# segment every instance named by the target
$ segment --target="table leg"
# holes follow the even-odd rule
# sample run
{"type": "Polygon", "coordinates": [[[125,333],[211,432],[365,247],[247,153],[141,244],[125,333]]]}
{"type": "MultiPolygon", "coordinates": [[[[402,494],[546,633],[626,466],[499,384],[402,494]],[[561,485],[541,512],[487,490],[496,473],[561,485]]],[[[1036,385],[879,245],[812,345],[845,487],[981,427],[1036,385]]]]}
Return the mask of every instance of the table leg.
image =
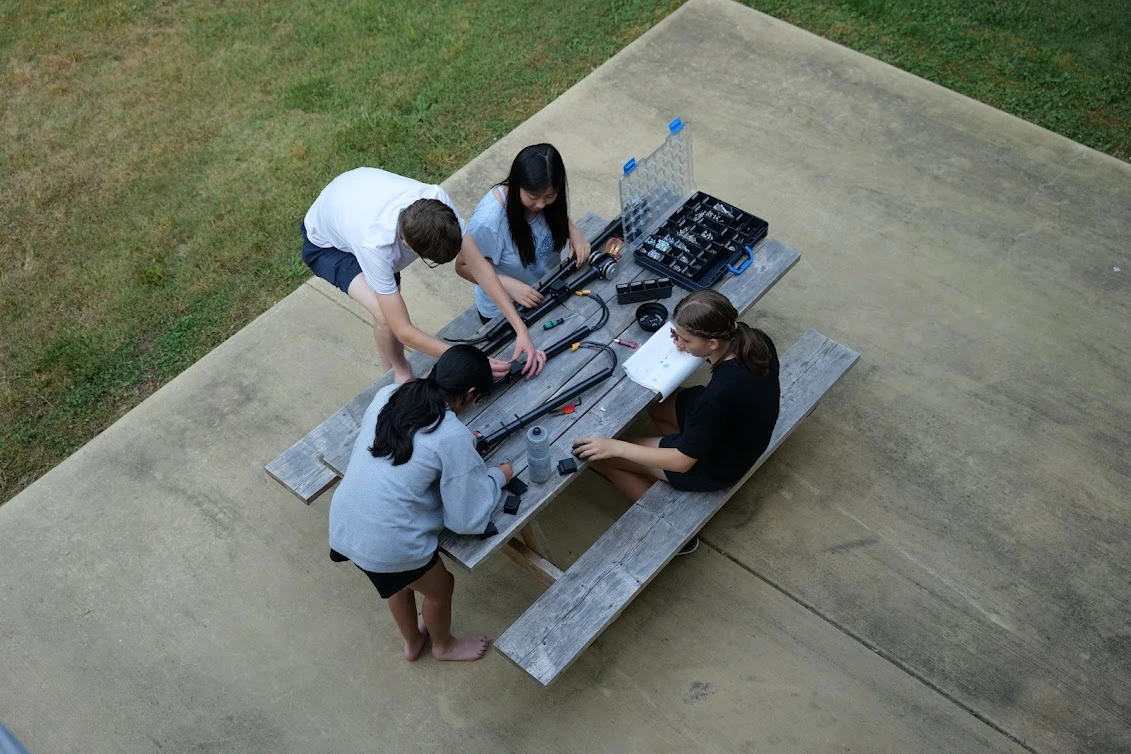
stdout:
{"type": "Polygon", "coordinates": [[[517,538],[512,538],[500,549],[511,559],[536,578],[539,582],[548,587],[561,577],[562,573],[557,567],[539,555],[517,538]]]}
{"type": "Polygon", "coordinates": [[[540,525],[535,521],[530,521],[520,532],[521,539],[533,552],[547,560],[552,560],[549,543],[541,529],[540,525]]]}

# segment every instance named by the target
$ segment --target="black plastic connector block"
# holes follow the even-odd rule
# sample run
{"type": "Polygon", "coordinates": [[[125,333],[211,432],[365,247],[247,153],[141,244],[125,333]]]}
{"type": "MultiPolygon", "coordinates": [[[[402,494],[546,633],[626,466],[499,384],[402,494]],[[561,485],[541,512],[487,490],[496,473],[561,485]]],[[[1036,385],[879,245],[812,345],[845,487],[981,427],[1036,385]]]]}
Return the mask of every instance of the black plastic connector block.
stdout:
{"type": "Polygon", "coordinates": [[[663,277],[616,284],[617,304],[629,304],[672,297],[674,284],[670,278],[663,277]]]}

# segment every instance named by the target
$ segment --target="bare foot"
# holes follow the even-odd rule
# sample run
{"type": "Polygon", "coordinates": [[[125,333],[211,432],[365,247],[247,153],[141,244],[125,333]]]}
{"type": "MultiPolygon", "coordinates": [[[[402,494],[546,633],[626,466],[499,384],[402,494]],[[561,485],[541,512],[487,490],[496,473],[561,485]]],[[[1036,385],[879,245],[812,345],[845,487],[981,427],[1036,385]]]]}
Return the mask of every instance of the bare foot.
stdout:
{"type": "Polygon", "coordinates": [[[410,367],[406,367],[402,369],[394,368],[394,382],[398,385],[402,385],[414,377],[410,367]]]}
{"type": "Polygon", "coordinates": [[[481,635],[454,639],[448,645],[441,647],[433,643],[432,654],[439,661],[476,661],[483,657],[490,643],[490,638],[481,635]]]}
{"type": "Polygon", "coordinates": [[[404,646],[404,656],[406,661],[413,662],[418,658],[426,644],[426,636],[422,634],[418,634],[414,639],[405,641],[404,646]]]}
{"type": "Polygon", "coordinates": [[[404,656],[407,661],[411,662],[417,659],[425,646],[428,638],[428,633],[422,614],[418,614],[418,626],[419,636],[411,641],[405,641],[404,650],[404,656]]]}

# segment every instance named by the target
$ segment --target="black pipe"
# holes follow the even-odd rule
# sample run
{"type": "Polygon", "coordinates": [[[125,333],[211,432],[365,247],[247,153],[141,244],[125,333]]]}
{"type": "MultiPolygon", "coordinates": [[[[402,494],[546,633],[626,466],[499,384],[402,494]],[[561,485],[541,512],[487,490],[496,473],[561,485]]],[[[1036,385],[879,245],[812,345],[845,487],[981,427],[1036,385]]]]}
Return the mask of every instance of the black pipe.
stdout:
{"type": "MultiPolygon", "coordinates": [[[[593,262],[600,264],[601,257],[607,256],[619,262],[619,258],[599,250],[590,256],[589,270],[577,280],[565,285],[564,280],[577,268],[573,258],[567,258],[551,277],[540,283],[535,288],[545,296],[543,302],[532,309],[515,306],[524,324],[529,325],[539,320],[574,292],[600,277],[610,278],[617,272],[615,267],[609,274],[601,275],[605,268],[596,269],[593,262]]],[[[487,354],[494,353],[514,336],[510,323],[503,318],[480,336],[470,339],[445,338],[449,343],[485,344],[478,347],[487,354]]],[[[593,247],[603,246],[610,238],[622,233],[622,224],[618,217],[606,225],[591,243],[593,247]]]]}
{"type": "MultiPolygon", "coordinates": [[[[608,320],[610,314],[608,306],[601,296],[597,294],[589,294],[585,297],[595,300],[601,307],[601,315],[598,321],[591,325],[581,325],[567,336],[545,349],[544,352],[548,361],[601,328],[608,320]]],[[[521,372],[526,362],[516,360],[510,363],[510,372],[492,384],[488,392],[493,393],[505,387],[515,380],[521,372]]]]}
{"type": "MultiPolygon", "coordinates": [[[[525,323],[529,325],[540,319],[563,302],[577,291],[582,289],[599,278],[611,278],[617,270],[615,258],[603,252],[598,252],[599,257],[596,261],[598,266],[591,264],[589,269],[577,279],[572,281],[566,286],[559,282],[557,290],[551,290],[542,303],[522,316],[525,323]]],[[[470,342],[475,343],[480,350],[489,355],[496,352],[514,337],[514,331],[504,319],[505,328],[486,343],[482,343],[478,339],[470,342]]]]}
{"type": "Polygon", "coordinates": [[[477,438],[477,451],[484,456],[516,432],[608,378],[614,373],[618,362],[615,352],[606,345],[586,341],[580,344],[584,347],[602,350],[612,356],[613,364],[601,372],[586,379],[554,398],[522,416],[516,416],[515,421],[503,423],[503,427],[488,435],[477,438]]]}

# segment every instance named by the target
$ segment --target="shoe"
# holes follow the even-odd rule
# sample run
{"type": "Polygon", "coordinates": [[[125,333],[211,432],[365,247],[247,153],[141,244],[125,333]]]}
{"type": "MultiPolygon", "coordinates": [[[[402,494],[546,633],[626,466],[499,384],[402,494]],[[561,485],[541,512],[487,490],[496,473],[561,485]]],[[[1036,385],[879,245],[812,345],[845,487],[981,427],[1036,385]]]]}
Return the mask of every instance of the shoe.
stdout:
{"type": "Polygon", "coordinates": [[[681,548],[677,555],[685,555],[693,553],[698,548],[700,541],[698,536],[693,536],[691,540],[681,548]]]}

